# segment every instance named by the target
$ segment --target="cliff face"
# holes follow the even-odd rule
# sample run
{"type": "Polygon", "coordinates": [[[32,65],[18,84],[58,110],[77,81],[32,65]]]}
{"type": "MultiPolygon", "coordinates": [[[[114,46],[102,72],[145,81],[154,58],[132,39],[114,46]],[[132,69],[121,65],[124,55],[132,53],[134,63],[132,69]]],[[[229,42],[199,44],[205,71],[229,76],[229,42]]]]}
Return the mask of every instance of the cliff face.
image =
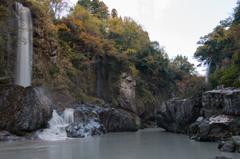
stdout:
{"type": "Polygon", "coordinates": [[[172,99],[168,101],[163,102],[161,105],[156,108],[156,116],[155,114],[157,124],[158,126],[163,128],[167,131],[175,132],[179,132],[186,133],[188,130],[188,126],[196,120],[200,114],[201,106],[199,97],[198,97],[193,98],[180,100],[176,99],[172,99]]]}
{"type": "Polygon", "coordinates": [[[203,119],[200,119],[191,125],[189,130],[191,137],[200,140],[204,141],[208,141],[223,140],[230,137],[234,135],[240,135],[239,124],[240,126],[240,104],[239,106],[240,98],[240,89],[230,87],[222,89],[204,92],[202,95],[202,103],[203,107],[200,113],[203,119]]]}
{"type": "Polygon", "coordinates": [[[215,90],[204,92],[201,97],[181,100],[173,99],[164,102],[160,105],[156,111],[156,120],[158,125],[168,131],[175,132],[189,133],[191,138],[202,141],[209,141],[224,140],[234,135],[240,135],[240,131],[239,129],[240,123],[239,104],[240,94],[240,90],[236,88],[225,88],[223,89],[215,90]]]}
{"type": "Polygon", "coordinates": [[[135,103],[134,102],[135,96],[136,98],[135,93],[136,82],[135,80],[132,76],[124,72],[124,73],[121,74],[120,79],[117,83],[117,85],[119,88],[118,92],[119,96],[117,100],[122,108],[126,109],[135,113],[138,114],[138,111],[135,103]]]}
{"type": "Polygon", "coordinates": [[[218,90],[214,90],[205,92],[202,94],[202,104],[203,106],[202,115],[207,117],[208,116],[207,111],[212,113],[211,115],[223,114],[230,115],[240,115],[240,89],[233,88],[229,87],[231,88],[226,88],[218,90]]]}

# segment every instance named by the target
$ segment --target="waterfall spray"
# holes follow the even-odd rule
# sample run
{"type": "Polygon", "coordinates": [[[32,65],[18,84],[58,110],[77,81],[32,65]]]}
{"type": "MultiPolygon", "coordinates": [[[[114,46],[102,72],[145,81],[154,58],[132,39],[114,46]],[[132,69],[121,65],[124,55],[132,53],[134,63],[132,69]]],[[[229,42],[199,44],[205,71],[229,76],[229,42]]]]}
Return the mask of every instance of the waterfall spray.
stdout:
{"type": "Polygon", "coordinates": [[[66,109],[63,113],[63,117],[59,115],[58,114],[56,110],[53,110],[53,114],[52,118],[49,122],[49,128],[41,131],[37,131],[36,133],[40,139],[45,140],[55,140],[66,139],[67,137],[67,136],[66,132],[65,127],[74,122],[74,109],[66,109]]]}
{"type": "Polygon", "coordinates": [[[15,83],[16,84],[26,87],[31,85],[31,78],[32,58],[33,42],[32,27],[32,21],[31,14],[29,8],[25,7],[20,3],[16,2],[17,17],[18,23],[18,36],[17,55],[17,69],[15,83]]]}

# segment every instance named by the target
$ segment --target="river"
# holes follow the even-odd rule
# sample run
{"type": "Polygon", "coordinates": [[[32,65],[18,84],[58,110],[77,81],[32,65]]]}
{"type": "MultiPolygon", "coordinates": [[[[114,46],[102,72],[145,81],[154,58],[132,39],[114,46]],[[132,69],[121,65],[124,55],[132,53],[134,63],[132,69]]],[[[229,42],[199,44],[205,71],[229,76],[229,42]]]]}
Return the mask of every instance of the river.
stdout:
{"type": "Polygon", "coordinates": [[[181,134],[177,134],[166,132],[160,128],[152,128],[150,129],[146,129],[133,132],[109,133],[105,135],[74,139],[70,139],[53,141],[45,141],[41,140],[33,141],[4,142],[0,142],[0,158],[3,159],[213,159],[217,156],[223,156],[230,157],[234,159],[240,159],[240,154],[236,153],[223,153],[217,149],[218,143],[201,142],[197,142],[189,139],[187,135],[181,134]]]}

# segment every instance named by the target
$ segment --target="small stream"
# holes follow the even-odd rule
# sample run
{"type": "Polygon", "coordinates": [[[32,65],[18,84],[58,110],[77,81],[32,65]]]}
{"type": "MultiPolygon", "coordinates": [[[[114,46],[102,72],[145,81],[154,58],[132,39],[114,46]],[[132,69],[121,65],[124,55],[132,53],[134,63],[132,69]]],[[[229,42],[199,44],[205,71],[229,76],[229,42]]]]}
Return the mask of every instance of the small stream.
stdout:
{"type": "Polygon", "coordinates": [[[236,153],[223,153],[217,149],[218,143],[201,142],[197,142],[189,139],[187,135],[170,133],[160,128],[153,128],[149,129],[146,129],[135,132],[109,133],[105,135],[88,137],[84,138],[49,141],[37,140],[39,141],[30,141],[8,142],[0,142],[0,158],[7,159],[11,159],[15,158],[20,159],[90,159],[160,159],[213,159],[217,156],[224,156],[236,159],[240,159],[240,154],[236,153]]]}

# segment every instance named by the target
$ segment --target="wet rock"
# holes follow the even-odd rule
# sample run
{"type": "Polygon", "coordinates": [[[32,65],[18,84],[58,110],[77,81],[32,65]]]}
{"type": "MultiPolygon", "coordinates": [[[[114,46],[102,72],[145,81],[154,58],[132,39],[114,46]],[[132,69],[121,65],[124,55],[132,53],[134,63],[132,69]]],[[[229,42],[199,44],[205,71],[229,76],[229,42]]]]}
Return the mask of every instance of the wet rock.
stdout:
{"type": "Polygon", "coordinates": [[[71,124],[65,128],[67,133],[67,136],[70,137],[76,138],[80,138],[88,136],[97,135],[105,134],[107,132],[106,129],[103,124],[98,123],[98,122],[91,121],[86,125],[85,125],[82,123],[77,123],[75,122],[71,124]]]}
{"type": "Polygon", "coordinates": [[[235,149],[236,147],[233,141],[227,141],[222,147],[220,150],[224,152],[235,152],[235,149]]]}
{"type": "MultiPolygon", "coordinates": [[[[200,113],[201,105],[199,105],[199,99],[200,98],[196,97],[195,98],[179,100],[177,99],[173,99],[164,102],[159,106],[155,116],[156,120],[158,126],[163,128],[167,131],[176,132],[181,132],[186,133],[188,129],[188,127],[191,123],[195,122],[198,117],[200,113]]],[[[194,129],[194,127],[191,128],[194,129]]]]}
{"type": "Polygon", "coordinates": [[[14,141],[21,140],[21,138],[15,135],[13,135],[7,131],[0,131],[0,141],[14,141]]]}
{"type": "Polygon", "coordinates": [[[221,149],[224,145],[226,142],[225,141],[221,141],[218,146],[218,149],[221,149]]]}
{"type": "Polygon", "coordinates": [[[26,139],[29,140],[39,140],[39,138],[36,134],[32,133],[27,133],[25,136],[26,139]]]}
{"type": "Polygon", "coordinates": [[[211,117],[208,119],[201,120],[200,122],[198,121],[190,125],[189,130],[190,136],[195,136],[199,137],[200,141],[208,141],[225,140],[229,138],[233,135],[235,135],[239,134],[239,128],[238,128],[240,121],[238,118],[226,115],[218,115],[220,116],[215,116],[211,117]]]}
{"type": "Polygon", "coordinates": [[[44,94],[43,89],[37,88],[35,89],[31,87],[24,88],[24,87],[16,85],[4,85],[0,87],[0,128],[7,130],[14,134],[22,136],[27,132],[33,131],[42,128],[46,127],[48,123],[52,116],[52,104],[49,100],[44,94]]]}
{"type": "Polygon", "coordinates": [[[82,104],[82,105],[77,106],[74,112],[74,120],[75,122],[66,127],[67,135],[69,137],[84,137],[94,135],[99,135],[104,134],[107,132],[106,129],[103,124],[100,123],[99,114],[102,109],[100,106],[96,106],[92,104],[85,104],[87,105],[82,104]]]}
{"type": "MultiPolygon", "coordinates": [[[[120,112],[112,108],[111,108],[106,104],[105,104],[98,106],[91,104],[87,103],[89,104],[83,104],[76,106],[74,113],[74,120],[75,122],[67,127],[66,128],[67,133],[68,137],[82,137],[90,135],[100,135],[106,133],[107,131],[111,132],[116,131],[114,132],[125,131],[137,131],[137,128],[133,122],[131,118],[138,120],[138,118],[134,115],[123,110],[120,112]]],[[[139,124],[139,121],[136,121],[137,124],[139,124]]]]}

